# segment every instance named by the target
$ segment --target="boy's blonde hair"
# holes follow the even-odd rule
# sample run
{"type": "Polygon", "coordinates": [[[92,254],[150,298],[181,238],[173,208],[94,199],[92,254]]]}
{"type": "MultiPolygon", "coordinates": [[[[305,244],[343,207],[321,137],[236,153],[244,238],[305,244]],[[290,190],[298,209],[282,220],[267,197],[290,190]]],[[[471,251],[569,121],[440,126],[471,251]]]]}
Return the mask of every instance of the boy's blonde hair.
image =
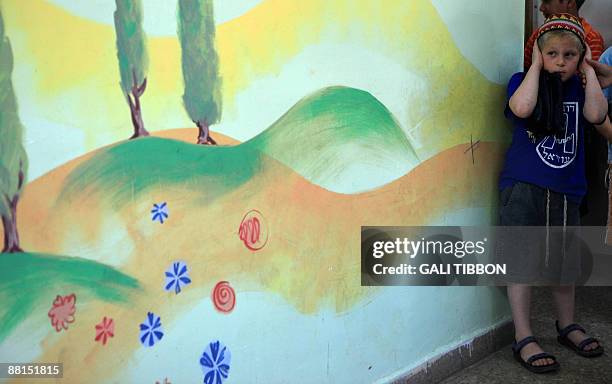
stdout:
{"type": "Polygon", "coordinates": [[[572,40],[575,44],[577,49],[578,49],[581,56],[585,53],[585,48],[583,43],[576,34],[567,30],[559,29],[555,29],[557,30],[552,30],[545,33],[541,35],[537,41],[538,47],[542,50],[544,46],[551,38],[556,37],[566,37],[572,40]]]}

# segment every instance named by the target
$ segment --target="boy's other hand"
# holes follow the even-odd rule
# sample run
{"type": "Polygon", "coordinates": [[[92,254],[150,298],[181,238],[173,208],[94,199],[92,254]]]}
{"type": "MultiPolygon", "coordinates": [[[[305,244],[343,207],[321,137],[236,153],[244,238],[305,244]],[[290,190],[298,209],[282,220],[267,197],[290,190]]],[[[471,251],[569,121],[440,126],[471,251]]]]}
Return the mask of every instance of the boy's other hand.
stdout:
{"type": "Polygon", "coordinates": [[[591,67],[595,70],[598,79],[602,89],[607,87],[612,86],[612,66],[604,64],[605,63],[600,63],[589,58],[586,60],[591,67]]]}
{"type": "Polygon", "coordinates": [[[587,80],[586,74],[585,72],[589,69],[587,68],[592,68],[588,61],[592,59],[592,53],[590,48],[587,44],[585,55],[583,59],[580,64],[579,71],[579,75],[581,79],[583,88],[586,88],[587,80]]]}
{"type": "MultiPolygon", "coordinates": [[[[590,48],[587,44],[585,55],[582,61],[581,61],[579,69],[581,73],[585,74],[583,73],[589,68],[593,68],[589,63],[588,61],[592,59],[592,53],[590,48]]],[[[585,81],[584,77],[583,76],[583,81],[585,81]]]]}
{"type": "Polygon", "coordinates": [[[533,46],[532,55],[532,63],[531,67],[535,67],[538,69],[542,69],[543,65],[543,59],[542,54],[536,41],[533,46]]]}

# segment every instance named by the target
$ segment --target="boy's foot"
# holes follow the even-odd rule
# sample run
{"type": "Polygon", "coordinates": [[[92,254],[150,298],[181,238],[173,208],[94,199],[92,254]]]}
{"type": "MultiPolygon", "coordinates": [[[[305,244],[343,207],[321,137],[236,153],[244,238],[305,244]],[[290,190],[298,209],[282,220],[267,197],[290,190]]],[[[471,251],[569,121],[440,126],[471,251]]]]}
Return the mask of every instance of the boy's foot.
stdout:
{"type": "MultiPolygon", "coordinates": [[[[524,347],[520,352],[521,358],[526,362],[530,357],[544,352],[544,351],[537,342],[532,342],[524,347]]],[[[549,365],[554,363],[554,360],[551,358],[541,358],[543,359],[538,359],[533,362],[532,365],[537,366],[549,365]]]]}
{"type": "Polygon", "coordinates": [[[579,324],[570,324],[561,328],[558,321],[555,323],[558,334],[559,332],[558,340],[561,344],[569,348],[578,354],[585,357],[595,357],[603,354],[603,348],[597,339],[587,336],[585,331],[579,324]]]}
{"type": "MultiPolygon", "coordinates": [[[[567,337],[573,344],[577,346],[578,345],[586,339],[588,338],[586,334],[583,332],[579,330],[574,330],[567,335],[567,337]]],[[[583,350],[587,351],[595,349],[600,345],[597,341],[594,341],[584,346],[583,350]]]]}
{"type": "Polygon", "coordinates": [[[512,344],[512,348],[515,359],[524,367],[530,371],[536,373],[543,373],[555,371],[559,369],[559,365],[556,360],[556,358],[552,355],[543,351],[534,336],[529,336],[519,341],[512,344]]]}

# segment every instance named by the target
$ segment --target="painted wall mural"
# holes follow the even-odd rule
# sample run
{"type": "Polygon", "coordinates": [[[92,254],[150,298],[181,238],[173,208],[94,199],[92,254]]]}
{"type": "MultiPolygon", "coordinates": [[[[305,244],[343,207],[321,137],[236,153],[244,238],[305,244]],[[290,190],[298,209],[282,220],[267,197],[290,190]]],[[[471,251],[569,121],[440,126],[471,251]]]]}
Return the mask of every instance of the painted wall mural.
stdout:
{"type": "Polygon", "coordinates": [[[523,17],[523,2],[499,0],[460,5],[451,0],[236,0],[158,0],[0,0],[0,209],[4,250],[0,257],[0,362],[63,362],[63,377],[87,382],[322,383],[386,381],[509,317],[501,291],[485,287],[360,287],[360,226],[365,225],[474,225],[494,222],[496,195],[495,181],[510,131],[503,119],[504,83],[520,65],[523,17]]]}

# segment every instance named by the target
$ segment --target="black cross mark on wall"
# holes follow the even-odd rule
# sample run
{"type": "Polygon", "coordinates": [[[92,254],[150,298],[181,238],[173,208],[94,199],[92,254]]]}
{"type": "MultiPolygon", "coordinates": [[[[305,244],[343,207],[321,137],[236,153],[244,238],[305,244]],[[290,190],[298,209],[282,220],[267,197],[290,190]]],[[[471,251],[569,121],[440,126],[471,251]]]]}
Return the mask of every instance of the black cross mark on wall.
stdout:
{"type": "Polygon", "coordinates": [[[464,154],[468,152],[469,151],[471,151],[472,161],[473,165],[475,163],[474,154],[474,150],[478,145],[480,143],[480,139],[475,142],[473,142],[473,139],[471,134],[470,136],[470,147],[465,150],[464,153],[464,154]]]}

